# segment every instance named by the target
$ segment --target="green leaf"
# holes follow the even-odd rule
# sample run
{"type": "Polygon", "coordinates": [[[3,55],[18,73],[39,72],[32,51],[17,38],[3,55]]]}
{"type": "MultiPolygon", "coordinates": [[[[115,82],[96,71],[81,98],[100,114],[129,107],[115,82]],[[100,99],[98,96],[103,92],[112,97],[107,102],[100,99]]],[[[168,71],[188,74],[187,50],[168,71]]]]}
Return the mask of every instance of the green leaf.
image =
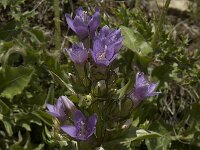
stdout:
{"type": "Polygon", "coordinates": [[[20,32],[22,30],[19,28],[15,28],[20,25],[20,23],[15,21],[16,20],[12,20],[3,24],[1,24],[0,29],[0,40],[8,41],[12,39],[17,36],[20,32]]]}
{"type": "Polygon", "coordinates": [[[0,112],[4,114],[9,114],[10,112],[10,107],[9,109],[8,105],[6,105],[0,98],[0,112]]]}
{"type": "Polygon", "coordinates": [[[145,142],[146,146],[147,144],[148,150],[168,150],[171,144],[172,136],[171,136],[169,131],[161,124],[158,122],[154,122],[154,124],[152,124],[153,130],[155,130],[155,131],[160,133],[161,135],[162,133],[162,137],[154,138],[150,139],[146,139],[145,142]]]}
{"type": "Polygon", "coordinates": [[[21,67],[13,68],[15,67],[6,67],[5,69],[1,68],[0,69],[0,79],[1,77],[0,84],[0,92],[1,92],[0,96],[3,97],[10,99],[11,99],[16,95],[21,94],[25,87],[27,87],[30,81],[33,74],[34,70],[33,68],[21,67]]]}
{"type": "Polygon", "coordinates": [[[31,131],[32,130],[30,125],[33,123],[34,124],[36,124],[40,126],[42,125],[42,123],[40,119],[31,113],[21,113],[23,112],[19,113],[15,115],[14,114],[15,124],[16,122],[17,126],[20,126],[24,128],[28,131],[31,131]]]}
{"type": "Polygon", "coordinates": [[[169,145],[171,142],[170,138],[162,137],[154,139],[146,139],[145,142],[148,148],[148,150],[168,150],[169,149],[169,145]]]}
{"type": "Polygon", "coordinates": [[[46,42],[46,37],[43,32],[42,30],[36,29],[28,29],[30,30],[24,29],[23,31],[27,33],[28,35],[29,33],[29,35],[35,43],[40,44],[43,42],[46,42]]]}
{"type": "Polygon", "coordinates": [[[31,128],[29,124],[27,123],[22,123],[22,127],[26,129],[27,131],[31,131],[31,128]]]}
{"type": "Polygon", "coordinates": [[[3,116],[4,115],[0,114],[0,120],[3,120],[3,116]]]}
{"type": "Polygon", "coordinates": [[[131,127],[128,132],[124,141],[120,142],[121,144],[124,143],[129,143],[133,141],[140,140],[142,140],[150,138],[154,138],[161,137],[161,135],[155,132],[151,131],[147,131],[143,129],[136,129],[135,127],[131,127]]]}
{"type": "Polygon", "coordinates": [[[54,91],[55,93],[54,89],[54,85],[51,85],[49,88],[47,96],[45,100],[45,102],[43,106],[45,108],[47,103],[48,103],[52,104],[54,101],[54,95],[55,97],[54,93],[55,95],[54,91]]]}
{"type": "Polygon", "coordinates": [[[9,136],[12,136],[13,134],[12,126],[8,121],[4,120],[3,123],[6,130],[9,136]]]}
{"type": "Polygon", "coordinates": [[[52,126],[53,122],[52,121],[52,117],[47,113],[43,111],[39,110],[32,113],[32,114],[36,116],[40,119],[45,123],[50,126],[52,126]]]}
{"type": "Polygon", "coordinates": [[[122,32],[122,34],[124,37],[123,43],[125,47],[126,47],[140,55],[145,56],[152,52],[153,50],[152,48],[139,32],[131,28],[126,27],[124,26],[120,26],[120,28],[122,32]]]}
{"type": "Polygon", "coordinates": [[[111,146],[114,147],[122,145],[126,147],[130,147],[131,143],[134,142],[138,142],[144,140],[144,139],[155,138],[161,137],[161,135],[155,132],[142,129],[139,129],[133,126],[131,126],[128,130],[124,131],[123,136],[120,137],[114,140],[103,143],[105,144],[102,145],[106,147],[104,148],[107,148],[111,146]]]}
{"type": "Polygon", "coordinates": [[[130,88],[130,87],[133,83],[132,84],[133,80],[131,79],[129,79],[128,83],[123,87],[117,91],[117,94],[119,94],[119,99],[123,97],[127,92],[130,88]]]}
{"type": "Polygon", "coordinates": [[[61,85],[63,85],[69,90],[73,93],[75,93],[75,91],[73,90],[71,85],[66,83],[65,81],[60,78],[62,77],[60,77],[55,73],[54,72],[49,70],[49,72],[54,79],[55,80],[61,85]]]}

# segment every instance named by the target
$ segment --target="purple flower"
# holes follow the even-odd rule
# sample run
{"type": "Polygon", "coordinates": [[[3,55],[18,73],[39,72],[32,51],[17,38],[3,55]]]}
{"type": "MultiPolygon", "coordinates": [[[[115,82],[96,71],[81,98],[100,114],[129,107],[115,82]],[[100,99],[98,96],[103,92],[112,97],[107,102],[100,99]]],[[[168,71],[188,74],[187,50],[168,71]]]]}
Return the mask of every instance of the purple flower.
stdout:
{"type": "Polygon", "coordinates": [[[65,108],[62,101],[62,97],[59,97],[57,101],[54,105],[48,104],[47,105],[48,111],[47,112],[51,115],[59,119],[60,120],[64,120],[66,116],[65,111],[64,112],[65,108]]]}
{"type": "Polygon", "coordinates": [[[61,96],[60,99],[61,97],[62,102],[66,109],[67,110],[73,112],[76,110],[77,110],[77,109],[73,102],[70,100],[65,96],[61,96]]]}
{"type": "Polygon", "coordinates": [[[85,49],[83,43],[78,43],[80,44],[74,44],[73,43],[72,48],[70,48],[66,49],[67,52],[70,58],[74,63],[81,64],[85,62],[87,60],[88,56],[87,50],[85,49]]]}
{"type": "Polygon", "coordinates": [[[70,28],[82,39],[86,38],[88,35],[93,36],[96,30],[100,24],[100,14],[99,9],[96,8],[95,12],[93,16],[88,15],[83,9],[84,8],[80,7],[76,10],[76,15],[73,21],[70,15],[71,14],[65,14],[66,20],[70,28]]]}
{"type": "Polygon", "coordinates": [[[133,90],[130,95],[130,99],[131,98],[133,102],[135,107],[141,102],[142,102],[142,100],[148,97],[154,96],[159,94],[161,92],[153,92],[157,86],[157,83],[151,83],[145,76],[143,72],[139,72],[141,73],[137,73],[136,78],[135,85],[133,90]]]}
{"type": "Polygon", "coordinates": [[[123,38],[120,30],[110,30],[108,26],[104,26],[96,36],[95,36],[93,44],[93,49],[91,49],[90,48],[92,57],[96,64],[104,66],[108,66],[117,56],[119,51],[122,46],[122,42],[123,38]]]}
{"type": "Polygon", "coordinates": [[[48,111],[47,112],[51,115],[57,118],[62,121],[66,118],[66,115],[65,110],[68,110],[74,112],[72,111],[76,110],[76,106],[65,96],[60,96],[57,101],[55,105],[47,104],[48,111]]]}
{"type": "Polygon", "coordinates": [[[66,125],[61,127],[62,130],[70,136],[78,140],[88,140],[93,134],[95,132],[97,120],[97,116],[98,115],[94,114],[88,118],[86,118],[80,110],[76,110],[78,111],[75,111],[74,116],[74,120],[73,118],[74,125],[66,125]]]}

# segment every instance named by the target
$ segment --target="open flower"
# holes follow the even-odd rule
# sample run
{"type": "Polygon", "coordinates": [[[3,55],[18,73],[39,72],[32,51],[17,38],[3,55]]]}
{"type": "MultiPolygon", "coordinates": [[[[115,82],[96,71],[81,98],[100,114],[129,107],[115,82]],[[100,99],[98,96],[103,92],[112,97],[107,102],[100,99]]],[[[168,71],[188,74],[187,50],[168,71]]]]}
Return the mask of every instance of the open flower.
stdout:
{"type": "Polygon", "coordinates": [[[133,102],[135,107],[139,105],[142,101],[144,99],[148,97],[154,96],[159,94],[161,92],[154,92],[155,88],[157,87],[157,83],[151,83],[145,76],[143,72],[139,72],[141,73],[137,73],[136,78],[135,85],[133,90],[130,95],[129,95],[133,102]]]}
{"type": "Polygon", "coordinates": [[[87,37],[88,35],[93,36],[96,30],[100,24],[100,14],[99,9],[96,8],[94,15],[91,16],[87,14],[88,13],[84,11],[82,7],[79,7],[76,11],[76,15],[73,21],[70,15],[71,14],[65,14],[66,20],[70,28],[78,35],[80,39],[83,39],[87,37]]]}
{"type": "Polygon", "coordinates": [[[62,121],[66,118],[66,115],[65,110],[72,111],[72,112],[76,110],[76,106],[65,96],[60,96],[57,101],[54,105],[48,104],[47,105],[48,110],[47,112],[51,115],[57,118],[62,121]]]}
{"type": "Polygon", "coordinates": [[[78,44],[74,44],[73,43],[72,48],[70,48],[66,49],[67,52],[70,58],[74,63],[81,64],[85,62],[87,60],[88,56],[87,50],[85,49],[83,43],[81,42],[78,44]]]}
{"type": "Polygon", "coordinates": [[[108,66],[117,56],[119,51],[122,46],[122,42],[123,38],[120,30],[110,30],[108,26],[104,26],[100,31],[94,38],[93,47],[93,49],[91,49],[91,53],[92,57],[96,64],[104,66],[108,66]]]}
{"type": "Polygon", "coordinates": [[[88,118],[86,118],[80,110],[76,110],[78,111],[75,111],[74,116],[74,120],[73,118],[74,125],[66,125],[61,127],[62,130],[70,136],[78,140],[88,140],[93,134],[95,132],[97,120],[97,116],[98,115],[94,114],[88,118]]]}
{"type": "Polygon", "coordinates": [[[57,101],[54,105],[48,104],[47,105],[48,111],[47,112],[51,115],[59,119],[60,120],[64,120],[66,116],[65,112],[64,109],[65,111],[65,106],[63,104],[62,99],[60,96],[57,101]]]}

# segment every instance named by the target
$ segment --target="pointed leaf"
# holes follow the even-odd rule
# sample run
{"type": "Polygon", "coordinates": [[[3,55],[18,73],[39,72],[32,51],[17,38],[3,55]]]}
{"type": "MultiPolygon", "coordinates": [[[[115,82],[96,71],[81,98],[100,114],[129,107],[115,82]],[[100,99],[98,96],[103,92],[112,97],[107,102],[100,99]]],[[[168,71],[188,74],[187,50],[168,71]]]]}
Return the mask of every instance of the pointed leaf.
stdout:
{"type": "Polygon", "coordinates": [[[75,93],[75,91],[73,90],[71,85],[66,83],[64,80],[55,73],[54,72],[49,70],[49,72],[54,79],[55,80],[62,85],[63,85],[69,90],[73,93],[75,93]]]}
{"type": "Polygon", "coordinates": [[[6,67],[5,69],[1,68],[0,69],[0,79],[1,77],[0,84],[0,92],[1,92],[0,96],[3,97],[10,99],[11,99],[16,95],[21,94],[25,87],[27,87],[30,81],[34,71],[35,70],[31,68],[19,67],[16,68],[12,67],[6,67]]]}

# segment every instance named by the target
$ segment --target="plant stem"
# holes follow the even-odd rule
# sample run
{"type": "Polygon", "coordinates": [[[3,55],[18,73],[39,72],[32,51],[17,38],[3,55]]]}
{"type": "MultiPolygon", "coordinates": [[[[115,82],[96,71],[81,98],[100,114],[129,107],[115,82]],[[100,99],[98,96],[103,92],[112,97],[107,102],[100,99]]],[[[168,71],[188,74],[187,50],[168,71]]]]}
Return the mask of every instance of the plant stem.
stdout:
{"type": "Polygon", "coordinates": [[[54,0],[54,5],[53,3],[54,7],[54,17],[55,31],[55,48],[56,50],[60,50],[61,46],[61,32],[60,23],[60,19],[59,4],[59,0],[54,0]]]}
{"type": "Polygon", "coordinates": [[[156,27],[154,35],[152,39],[151,44],[152,48],[155,49],[157,48],[158,41],[160,34],[159,34],[162,29],[166,13],[166,11],[168,8],[171,1],[172,0],[166,0],[164,7],[159,18],[159,21],[156,27]]]}

